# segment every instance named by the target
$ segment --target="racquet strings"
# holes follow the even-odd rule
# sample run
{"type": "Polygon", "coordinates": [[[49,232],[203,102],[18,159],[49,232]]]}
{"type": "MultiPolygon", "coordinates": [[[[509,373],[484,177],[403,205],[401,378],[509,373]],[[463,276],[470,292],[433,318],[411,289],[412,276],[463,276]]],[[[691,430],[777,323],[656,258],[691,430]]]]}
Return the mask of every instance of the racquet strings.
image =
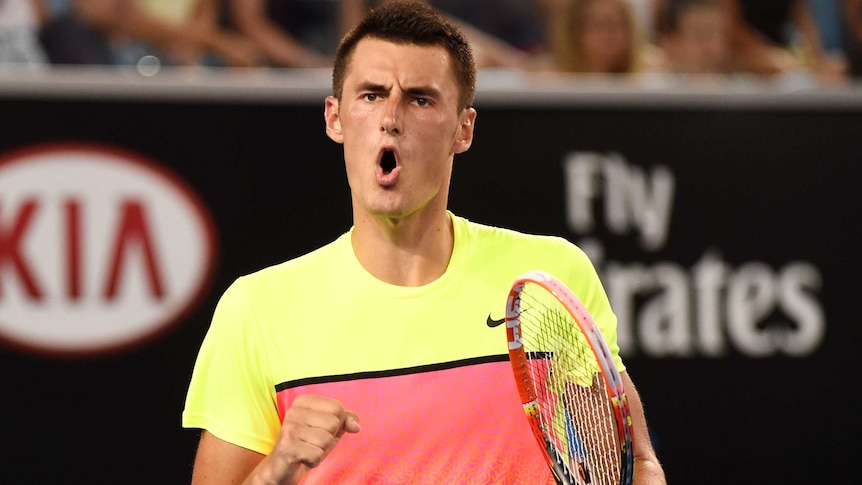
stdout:
{"type": "Polygon", "coordinates": [[[599,485],[620,483],[620,456],[619,438],[614,411],[600,366],[586,338],[565,306],[549,291],[540,285],[527,282],[520,296],[520,327],[521,337],[528,360],[528,371],[531,377],[540,411],[539,419],[551,442],[552,458],[561,460],[568,468],[578,483],[599,485]]]}

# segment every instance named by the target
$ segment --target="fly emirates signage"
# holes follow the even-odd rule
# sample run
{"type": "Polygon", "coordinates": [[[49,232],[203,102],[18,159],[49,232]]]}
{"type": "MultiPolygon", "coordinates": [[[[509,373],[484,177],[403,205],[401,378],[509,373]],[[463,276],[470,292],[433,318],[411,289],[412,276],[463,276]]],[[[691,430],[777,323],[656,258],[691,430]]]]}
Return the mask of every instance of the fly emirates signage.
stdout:
{"type": "Polygon", "coordinates": [[[213,276],[216,254],[216,236],[211,216],[194,191],[165,167],[138,154],[106,146],[83,144],[39,145],[0,155],[0,341],[34,353],[77,355],[113,352],[142,344],[161,335],[193,309],[213,276]]]}
{"type": "MultiPolygon", "coordinates": [[[[608,261],[599,238],[588,236],[603,224],[614,235],[637,234],[639,248],[648,252],[662,250],[668,239],[672,220],[676,182],[673,172],[666,166],[657,166],[650,169],[632,164],[617,153],[571,152],[565,158],[563,164],[566,192],[566,213],[569,230],[586,237],[578,242],[596,264],[619,320],[619,343],[623,354],[640,352],[651,357],[721,357],[733,350],[744,356],[757,358],[778,355],[805,357],[816,351],[822,343],[826,328],[825,312],[819,297],[823,278],[817,266],[802,258],[777,264],[755,260],[732,264],[722,260],[719,247],[704,248],[700,259],[688,267],[672,260],[653,263],[608,261]]],[[[768,243],[760,242],[768,252],[768,243]]]]}

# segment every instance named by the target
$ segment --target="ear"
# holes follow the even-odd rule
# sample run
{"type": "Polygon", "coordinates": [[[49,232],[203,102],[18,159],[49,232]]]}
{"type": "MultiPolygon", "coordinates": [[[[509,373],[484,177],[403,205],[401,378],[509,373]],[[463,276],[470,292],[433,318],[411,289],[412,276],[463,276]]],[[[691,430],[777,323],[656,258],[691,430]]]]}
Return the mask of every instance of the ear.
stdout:
{"type": "Polygon", "coordinates": [[[469,149],[472,144],[475,122],[477,115],[477,111],[471,107],[463,110],[461,114],[461,120],[455,140],[453,144],[453,154],[459,154],[465,152],[469,149]]]}
{"type": "Polygon", "coordinates": [[[325,111],[326,133],[332,140],[339,144],[343,143],[343,136],[339,114],[339,103],[338,99],[332,96],[328,96],[325,101],[325,111]]]}

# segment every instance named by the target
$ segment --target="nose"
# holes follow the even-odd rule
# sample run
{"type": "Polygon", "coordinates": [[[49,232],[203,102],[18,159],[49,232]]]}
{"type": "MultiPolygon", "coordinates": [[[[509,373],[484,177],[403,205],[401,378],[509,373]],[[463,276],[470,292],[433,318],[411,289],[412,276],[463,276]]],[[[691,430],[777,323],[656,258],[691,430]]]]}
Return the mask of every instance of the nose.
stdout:
{"type": "Polygon", "coordinates": [[[392,135],[400,134],[401,130],[400,101],[399,96],[393,95],[387,99],[384,107],[380,127],[380,131],[392,135]]]}

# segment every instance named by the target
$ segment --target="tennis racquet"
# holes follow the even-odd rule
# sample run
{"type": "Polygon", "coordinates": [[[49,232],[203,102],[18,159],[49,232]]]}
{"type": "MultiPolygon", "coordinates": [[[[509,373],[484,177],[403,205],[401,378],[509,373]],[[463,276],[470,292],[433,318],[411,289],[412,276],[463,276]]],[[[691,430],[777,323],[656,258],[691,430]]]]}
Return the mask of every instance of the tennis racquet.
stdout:
{"type": "Polygon", "coordinates": [[[622,380],[605,341],[585,307],[569,288],[548,273],[533,270],[514,280],[507,301],[506,323],[510,359],[523,406],[535,436],[552,470],[558,484],[573,485],[631,485],[633,477],[633,451],[631,419],[622,380]]]}

